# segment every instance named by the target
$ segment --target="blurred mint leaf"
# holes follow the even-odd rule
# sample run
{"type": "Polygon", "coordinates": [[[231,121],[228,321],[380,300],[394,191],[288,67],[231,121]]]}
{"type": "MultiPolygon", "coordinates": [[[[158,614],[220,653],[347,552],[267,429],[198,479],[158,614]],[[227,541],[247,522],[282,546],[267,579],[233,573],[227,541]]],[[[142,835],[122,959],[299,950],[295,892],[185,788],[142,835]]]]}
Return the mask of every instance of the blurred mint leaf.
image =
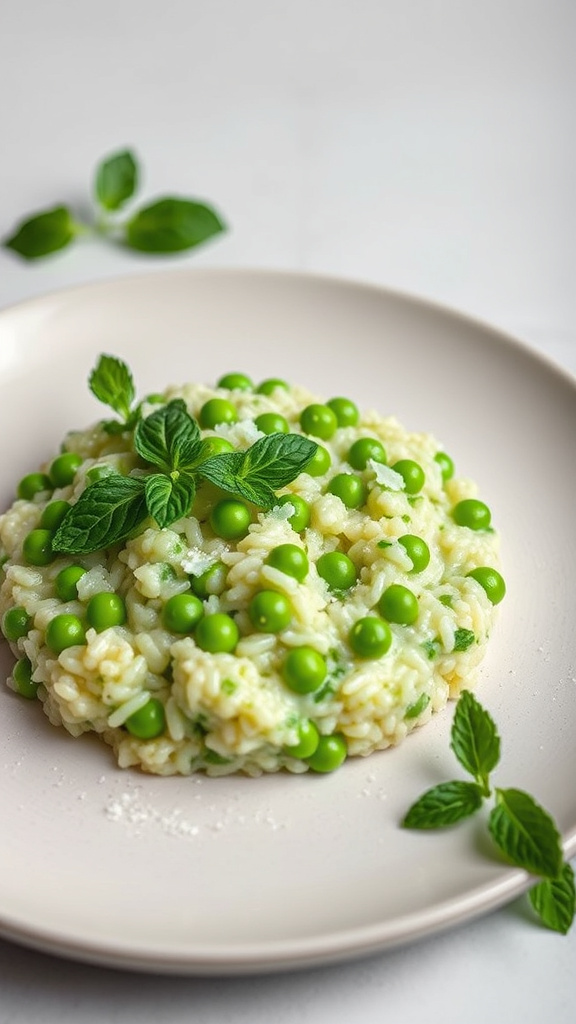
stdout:
{"type": "Polygon", "coordinates": [[[114,154],[99,163],[96,170],[95,185],[95,194],[98,202],[106,211],[116,211],[129,199],[133,196],[138,186],[139,168],[135,157],[128,149],[114,154]]]}
{"type": "Polygon", "coordinates": [[[569,863],[564,863],[560,876],[556,879],[544,879],[529,891],[529,899],[532,906],[544,925],[552,930],[564,935],[568,933],[573,923],[576,911],[576,895],[574,875],[573,869],[569,863]]]}
{"type": "Polygon", "coordinates": [[[79,229],[79,225],[75,222],[69,209],[64,206],[58,206],[40,213],[20,223],[14,234],[3,242],[4,247],[12,250],[27,260],[32,260],[43,257],[64,248],[71,243],[79,229]]]}
{"type": "Polygon", "coordinates": [[[203,204],[184,198],[166,197],[138,210],[125,226],[125,243],[129,248],[144,252],[159,253],[180,252],[197,246],[226,229],[224,224],[214,210],[203,204]]]}

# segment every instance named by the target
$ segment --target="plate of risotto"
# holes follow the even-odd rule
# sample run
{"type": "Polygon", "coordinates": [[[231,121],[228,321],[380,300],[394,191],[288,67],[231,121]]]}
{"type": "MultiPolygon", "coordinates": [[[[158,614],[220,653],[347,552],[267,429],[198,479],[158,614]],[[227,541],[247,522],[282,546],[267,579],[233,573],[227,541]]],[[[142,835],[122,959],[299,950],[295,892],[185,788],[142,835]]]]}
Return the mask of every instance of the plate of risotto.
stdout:
{"type": "Polygon", "coordinates": [[[573,734],[576,725],[575,540],[570,518],[576,475],[570,447],[576,426],[575,381],[522,344],[480,323],[420,300],[369,286],[297,274],[201,270],[154,273],[56,293],[0,312],[0,413],[5,441],[0,479],[0,692],[4,739],[0,815],[5,838],[0,856],[0,933],[15,941],[69,957],[116,966],[195,974],[273,971],[357,957],[410,942],[487,912],[527,890],[534,879],[487,848],[485,812],[441,831],[406,829],[406,813],[425,790],[464,775],[450,748],[455,708],[462,693],[473,694],[498,724],[502,745],[495,783],[526,789],[555,816],[568,857],[576,852],[573,734]]]}

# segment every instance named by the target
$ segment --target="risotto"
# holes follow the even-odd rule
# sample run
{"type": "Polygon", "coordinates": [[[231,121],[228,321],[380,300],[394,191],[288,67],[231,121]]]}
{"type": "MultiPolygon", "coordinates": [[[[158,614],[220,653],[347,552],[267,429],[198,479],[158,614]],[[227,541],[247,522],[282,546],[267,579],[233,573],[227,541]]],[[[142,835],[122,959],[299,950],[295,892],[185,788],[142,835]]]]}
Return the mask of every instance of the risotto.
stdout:
{"type": "Polygon", "coordinates": [[[474,682],[506,586],[499,571],[498,534],[472,480],[456,476],[451,458],[431,435],[408,432],[395,418],[361,410],[347,397],[324,401],[298,386],[270,379],[256,385],[242,373],[227,374],[213,386],[186,383],[136,403],[130,370],[117,358],[102,355],[90,378],[91,390],[116,416],[65,437],[60,454],[20,480],[13,505],[0,517],[2,631],[17,660],[7,684],[20,696],[39,700],[50,722],[76,736],[93,731],[113,748],[119,765],[164,775],[328,771],[338,768],[347,757],[364,756],[397,744],[474,682]]]}

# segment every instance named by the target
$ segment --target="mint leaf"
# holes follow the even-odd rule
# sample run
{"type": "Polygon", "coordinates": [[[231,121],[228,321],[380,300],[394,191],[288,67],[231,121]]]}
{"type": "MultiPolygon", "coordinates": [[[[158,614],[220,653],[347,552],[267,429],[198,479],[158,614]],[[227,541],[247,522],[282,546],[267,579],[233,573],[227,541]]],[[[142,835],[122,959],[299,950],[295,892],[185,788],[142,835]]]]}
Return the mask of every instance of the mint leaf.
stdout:
{"type": "Polygon", "coordinates": [[[496,845],[511,863],[534,874],[557,880],[562,870],[563,858],[560,836],[552,818],[530,795],[520,790],[513,789],[496,789],[496,804],[489,817],[489,830],[496,845]]]}
{"type": "Polygon", "coordinates": [[[211,457],[198,466],[198,472],[224,490],[244,498],[265,509],[271,509],[275,502],[275,490],[287,485],[303,471],[317,450],[316,443],[300,435],[274,433],[261,438],[244,452],[225,453],[211,457]]]}
{"type": "Polygon", "coordinates": [[[242,476],[245,454],[241,452],[231,452],[212,456],[197,466],[197,473],[223,490],[229,493],[249,501],[261,508],[268,510],[272,508],[276,502],[276,496],[274,490],[264,481],[256,480],[254,483],[242,476]]]}
{"type": "Polygon", "coordinates": [[[568,933],[574,920],[576,909],[576,895],[574,873],[570,864],[565,863],[560,874],[557,879],[545,879],[536,885],[529,891],[528,896],[533,908],[543,923],[549,928],[564,935],[568,933]]]}
{"type": "Polygon", "coordinates": [[[292,482],[305,468],[316,453],[319,445],[307,438],[297,434],[272,433],[257,440],[244,454],[241,475],[253,482],[257,479],[265,481],[271,487],[276,490],[292,482]]]}
{"type": "Polygon", "coordinates": [[[107,211],[116,211],[133,195],[136,190],[138,182],[138,167],[135,158],[131,152],[127,150],[115,154],[100,162],[96,169],[95,192],[98,203],[107,211]]]}
{"type": "Polygon", "coordinates": [[[13,251],[28,260],[32,260],[43,257],[64,248],[71,243],[78,231],[79,227],[73,218],[68,208],[64,206],[58,206],[40,213],[20,223],[14,234],[3,242],[4,247],[13,251]]]}
{"type": "Polygon", "coordinates": [[[175,252],[187,250],[203,243],[213,236],[225,230],[225,226],[213,209],[205,205],[191,200],[174,197],[166,197],[140,209],[128,222],[125,227],[125,244],[132,249],[145,252],[175,252]]]}
{"type": "Polygon", "coordinates": [[[462,628],[455,629],[454,640],[454,646],[453,650],[459,652],[467,650],[476,640],[476,637],[474,632],[468,629],[462,628]]]}
{"type": "Polygon", "coordinates": [[[195,420],[188,413],[183,399],[175,399],[147,417],[139,421],[135,430],[134,443],[137,452],[145,460],[167,472],[180,468],[191,467],[201,448],[200,430],[195,420]]]}
{"type": "Polygon", "coordinates": [[[487,711],[483,708],[470,691],[464,689],[458,701],[451,732],[451,748],[462,765],[476,780],[482,784],[485,795],[489,795],[488,776],[500,760],[500,740],[493,720],[487,711]]]}
{"type": "Polygon", "coordinates": [[[145,485],[142,478],[125,477],[115,473],[90,485],[66,514],[53,539],[53,550],[64,553],[77,554],[88,554],[110,546],[124,539],[146,519],[145,485]]]}
{"type": "MultiPolygon", "coordinates": [[[[135,390],[131,371],[123,361],[115,357],[107,355],[101,355],[96,366],[92,371],[89,377],[89,388],[98,400],[107,405],[121,416],[125,424],[131,418],[131,407],[135,397],[135,390]]],[[[117,432],[111,424],[109,433],[117,432]]],[[[118,431],[122,430],[124,426],[119,426],[118,431]]]]}
{"type": "Polygon", "coordinates": [[[145,478],[145,489],[146,503],[149,513],[155,520],[160,528],[168,527],[173,523],[187,515],[191,508],[195,494],[195,486],[193,478],[185,474],[176,473],[172,476],[164,474],[153,474],[145,478]]]}
{"type": "Polygon", "coordinates": [[[438,785],[424,793],[411,807],[407,813],[402,823],[403,827],[414,829],[436,829],[450,826],[475,813],[481,807],[483,800],[482,789],[475,783],[455,780],[438,785]]]}

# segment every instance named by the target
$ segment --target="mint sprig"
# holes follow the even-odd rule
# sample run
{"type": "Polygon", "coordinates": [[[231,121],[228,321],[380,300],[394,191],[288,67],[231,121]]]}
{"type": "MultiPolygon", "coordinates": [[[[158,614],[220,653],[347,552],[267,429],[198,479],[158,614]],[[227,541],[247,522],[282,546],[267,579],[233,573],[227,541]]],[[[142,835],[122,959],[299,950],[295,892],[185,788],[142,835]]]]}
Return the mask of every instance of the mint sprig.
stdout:
{"type": "Polygon", "coordinates": [[[168,527],[191,512],[198,485],[204,479],[214,483],[225,492],[244,499],[265,510],[271,509],[276,502],[275,490],[291,482],[308,464],[318,449],[316,443],[298,434],[272,434],[261,438],[245,451],[214,454],[209,438],[203,439],[199,425],[189,413],[183,399],[173,399],[146,417],[142,417],[140,404],[135,404],[135,390],[131,372],[123,360],[103,354],[89,376],[89,386],[94,395],[118,414],[120,420],[102,421],[107,432],[131,432],[135,451],[145,465],[135,476],[124,477],[116,473],[89,485],[66,514],[55,534],[52,545],[54,552],[88,554],[121,541],[143,525],[150,516],[160,528],[168,527]]]}
{"type": "Polygon", "coordinates": [[[563,934],[568,933],[576,913],[576,898],[573,868],[564,860],[560,835],[552,816],[529,794],[514,788],[491,788],[490,775],[499,763],[501,750],[500,739],[494,721],[470,691],[463,690],[457,705],[451,731],[451,747],[461,765],[473,777],[474,783],[457,780],[440,784],[427,791],[410,807],[402,823],[403,827],[422,830],[449,827],[478,811],[486,799],[493,795],[495,801],[489,816],[488,828],[495,845],[508,862],[542,879],[529,892],[529,899],[535,912],[545,926],[563,934]]]}
{"type": "Polygon", "coordinates": [[[64,203],[39,212],[22,220],[2,244],[26,260],[36,260],[66,248],[80,236],[97,236],[106,237],[130,250],[146,253],[170,253],[186,251],[199,246],[226,229],[225,223],[217,212],[209,205],[196,199],[179,196],[164,197],[137,209],[124,219],[119,219],[118,215],[138,191],[141,177],[141,169],[136,155],[131,150],[121,150],[106,157],[98,163],[94,177],[93,195],[94,211],[92,217],[80,220],[64,203]]]}

